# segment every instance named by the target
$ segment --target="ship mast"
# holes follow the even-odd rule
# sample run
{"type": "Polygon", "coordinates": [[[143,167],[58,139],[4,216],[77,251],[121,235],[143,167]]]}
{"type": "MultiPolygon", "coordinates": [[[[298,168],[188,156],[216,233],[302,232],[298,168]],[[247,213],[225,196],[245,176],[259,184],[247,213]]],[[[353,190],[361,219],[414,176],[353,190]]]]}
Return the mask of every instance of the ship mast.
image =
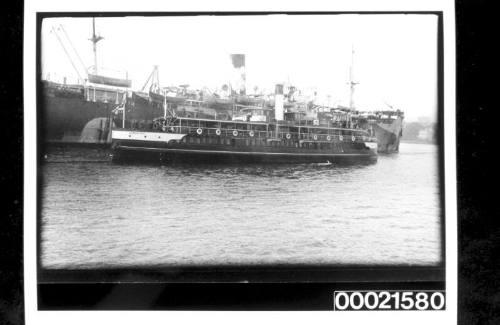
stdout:
{"type": "Polygon", "coordinates": [[[93,31],[92,38],[88,39],[93,43],[94,63],[94,72],[97,76],[98,73],[97,56],[97,42],[98,42],[104,38],[99,35],[99,36],[96,35],[95,30],[95,18],[92,18],[92,25],[93,31]]]}
{"type": "Polygon", "coordinates": [[[349,85],[350,87],[350,101],[349,106],[350,110],[354,110],[354,94],[355,86],[360,83],[354,81],[353,76],[354,56],[354,46],[352,46],[351,57],[351,64],[349,73],[350,75],[349,85]]]}

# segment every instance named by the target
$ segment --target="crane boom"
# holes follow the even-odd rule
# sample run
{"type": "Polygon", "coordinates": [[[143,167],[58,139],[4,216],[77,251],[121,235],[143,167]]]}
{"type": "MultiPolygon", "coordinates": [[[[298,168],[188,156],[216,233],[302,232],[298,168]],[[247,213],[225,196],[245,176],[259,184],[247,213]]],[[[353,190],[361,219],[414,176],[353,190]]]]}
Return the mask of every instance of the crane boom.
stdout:
{"type": "Polygon", "coordinates": [[[76,55],[82,67],[87,74],[88,74],[88,72],[83,61],[79,55],[78,51],[76,49],[73,44],[63,25],[59,25],[59,27],[63,32],[64,35],[71,47],[73,51],[76,55]]]}
{"type": "Polygon", "coordinates": [[[58,34],[57,30],[53,27],[52,26],[52,31],[56,37],[60,44],[67,56],[70,61],[71,64],[76,72],[78,76],[79,80],[83,80],[77,68],[70,55],[63,42],[58,34]]]}

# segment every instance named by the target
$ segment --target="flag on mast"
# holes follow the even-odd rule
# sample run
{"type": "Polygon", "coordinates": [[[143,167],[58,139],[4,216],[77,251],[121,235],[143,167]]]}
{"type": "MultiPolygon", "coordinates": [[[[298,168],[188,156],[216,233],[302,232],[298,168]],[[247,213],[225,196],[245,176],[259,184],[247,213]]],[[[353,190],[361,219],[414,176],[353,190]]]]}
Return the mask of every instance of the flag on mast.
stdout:
{"type": "Polygon", "coordinates": [[[232,64],[234,68],[238,68],[245,67],[245,54],[231,54],[231,56],[232,64]]]}

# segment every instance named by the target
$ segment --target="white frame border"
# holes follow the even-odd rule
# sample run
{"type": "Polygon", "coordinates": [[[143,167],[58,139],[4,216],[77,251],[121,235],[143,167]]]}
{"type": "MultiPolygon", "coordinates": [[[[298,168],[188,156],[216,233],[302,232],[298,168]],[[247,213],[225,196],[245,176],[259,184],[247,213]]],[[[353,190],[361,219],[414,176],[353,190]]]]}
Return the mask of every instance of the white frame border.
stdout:
{"type": "Polygon", "coordinates": [[[142,323],[149,324],[177,323],[230,324],[252,324],[260,322],[277,321],[299,324],[309,322],[313,319],[318,324],[389,324],[456,324],[457,318],[457,212],[456,189],[455,96],[455,25],[454,2],[450,0],[394,1],[349,1],[345,0],[327,3],[316,0],[296,2],[282,0],[271,2],[262,0],[236,3],[228,0],[207,1],[195,0],[161,3],[151,0],[102,1],[97,0],[77,1],[51,0],[26,0],[24,21],[24,153],[24,262],[25,312],[25,324],[111,324],[118,323],[122,325],[142,323]],[[409,311],[399,312],[241,312],[129,311],[37,311],[36,244],[36,182],[37,178],[36,153],[36,59],[36,12],[73,12],[86,11],[439,11],[443,11],[444,59],[444,131],[445,173],[446,248],[446,286],[447,310],[442,312],[413,312],[409,311]]]}

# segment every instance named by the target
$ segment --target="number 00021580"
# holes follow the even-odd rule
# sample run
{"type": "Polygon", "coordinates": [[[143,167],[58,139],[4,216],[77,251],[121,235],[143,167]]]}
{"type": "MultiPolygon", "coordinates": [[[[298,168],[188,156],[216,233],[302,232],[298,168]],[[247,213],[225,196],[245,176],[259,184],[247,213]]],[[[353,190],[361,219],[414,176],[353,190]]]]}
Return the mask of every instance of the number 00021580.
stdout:
{"type": "Polygon", "coordinates": [[[334,291],[334,310],[339,311],[377,310],[445,310],[445,291],[432,291],[428,290],[416,291],[391,291],[334,291]]]}

